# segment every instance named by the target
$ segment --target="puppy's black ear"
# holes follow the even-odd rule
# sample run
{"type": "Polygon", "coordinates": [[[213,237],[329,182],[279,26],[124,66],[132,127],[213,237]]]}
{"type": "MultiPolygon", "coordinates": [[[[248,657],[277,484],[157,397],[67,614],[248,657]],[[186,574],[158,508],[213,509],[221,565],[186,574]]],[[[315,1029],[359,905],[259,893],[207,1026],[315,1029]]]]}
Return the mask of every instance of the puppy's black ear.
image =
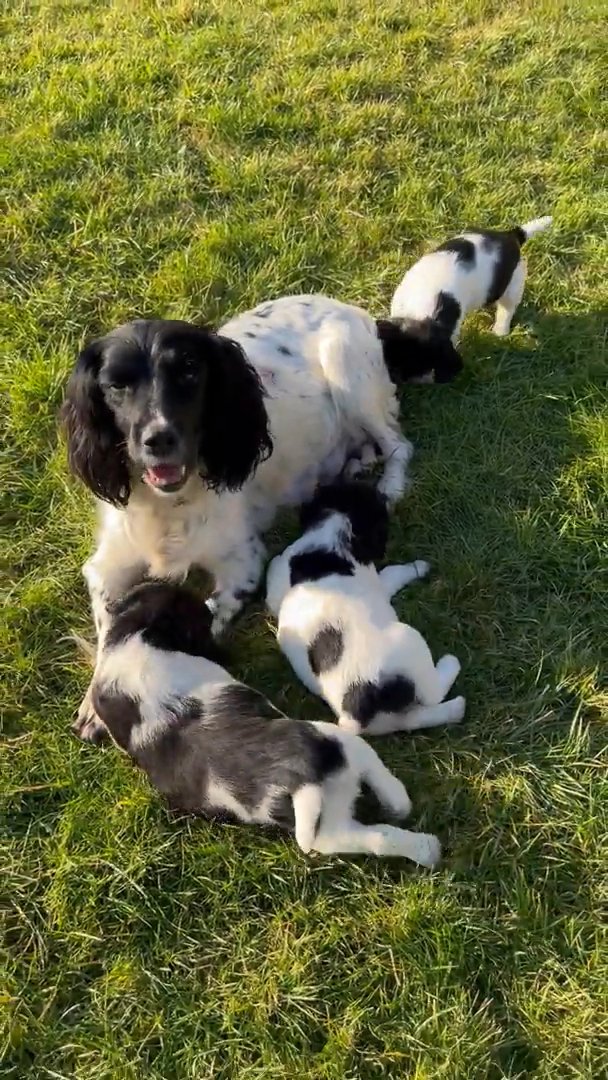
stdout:
{"type": "Polygon", "coordinates": [[[256,371],[248,362],[244,352],[236,342],[216,334],[212,334],[206,340],[206,350],[211,345],[201,428],[200,453],[205,466],[205,479],[212,488],[238,490],[262,461],[269,457],[273,448],[264,401],[264,390],[256,371]]]}
{"type": "Polygon", "coordinates": [[[83,349],[68,382],[65,400],[62,407],[61,417],[66,435],[70,468],[98,498],[116,505],[126,505],[130,492],[128,465],[124,445],[111,411],[104,400],[98,381],[98,376],[103,354],[104,342],[101,338],[83,349]]]}
{"type": "Polygon", "coordinates": [[[439,327],[433,320],[427,319],[418,321],[395,318],[393,319],[377,320],[377,332],[382,345],[384,359],[391,378],[398,384],[402,382],[432,380],[439,382],[451,381],[462,368],[462,360],[452,344],[448,332],[439,327]]]}

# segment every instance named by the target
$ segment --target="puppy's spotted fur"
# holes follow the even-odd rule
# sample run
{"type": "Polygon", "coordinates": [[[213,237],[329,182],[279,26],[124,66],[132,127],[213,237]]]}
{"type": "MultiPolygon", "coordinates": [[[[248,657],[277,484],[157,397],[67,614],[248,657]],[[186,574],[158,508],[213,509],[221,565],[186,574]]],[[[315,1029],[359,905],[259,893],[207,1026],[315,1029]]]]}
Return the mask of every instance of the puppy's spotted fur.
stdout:
{"type": "Polygon", "coordinates": [[[494,333],[499,336],[507,336],[516,309],[523,295],[527,267],[521,249],[529,237],[548,228],[552,221],[552,217],[541,217],[506,231],[484,230],[470,231],[445,242],[432,252],[424,256],[408,270],[394,295],[391,306],[391,322],[395,330],[419,335],[421,343],[447,341],[457,344],[463,319],[469,312],[487,305],[496,304],[494,333]]]}
{"type": "Polygon", "coordinates": [[[464,698],[443,701],[459,673],[460,665],[455,656],[443,656],[435,666],[427,644],[416,629],[399,622],[390,600],[395,592],[428,572],[428,564],[420,561],[405,566],[389,566],[378,572],[372,562],[384,556],[388,529],[387,503],[378,492],[364,484],[352,482],[325,486],[302,512],[304,535],[270,563],[267,582],[267,605],[278,621],[278,642],[299,677],[309,690],[325,699],[337,716],[340,726],[355,733],[376,734],[459,722],[464,714],[464,698]],[[308,577],[303,576],[302,565],[308,567],[308,577]]]}
{"type": "Polygon", "coordinates": [[[262,695],[235,680],[222,668],[211,634],[211,614],[202,601],[183,586],[151,581],[135,588],[111,607],[111,621],[97,666],[92,689],[93,707],[117,744],[141,767],[174,809],[197,813],[210,818],[292,829],[302,851],[370,853],[405,857],[431,867],[440,857],[438,838],[384,824],[365,826],[353,819],[353,809],[362,781],[369,785],[392,815],[406,817],[412,805],[403,784],[387,770],[377,755],[363,740],[326,723],[299,722],[286,717],[262,695]]]}

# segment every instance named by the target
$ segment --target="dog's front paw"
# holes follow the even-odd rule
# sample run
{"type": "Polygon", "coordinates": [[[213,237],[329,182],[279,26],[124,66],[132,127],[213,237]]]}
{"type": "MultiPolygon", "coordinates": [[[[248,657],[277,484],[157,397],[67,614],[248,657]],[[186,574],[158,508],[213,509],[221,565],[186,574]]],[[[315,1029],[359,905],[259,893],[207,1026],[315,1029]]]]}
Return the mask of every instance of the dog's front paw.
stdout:
{"type": "Polygon", "coordinates": [[[105,740],[108,734],[105,726],[96,713],[93,707],[91,697],[91,693],[89,688],[80,706],[76,719],[72,725],[72,730],[77,737],[83,741],[98,744],[105,740]]]}
{"type": "Polygon", "coordinates": [[[418,578],[426,577],[430,573],[431,567],[429,562],[422,560],[415,560],[413,564],[417,574],[418,578]]]}

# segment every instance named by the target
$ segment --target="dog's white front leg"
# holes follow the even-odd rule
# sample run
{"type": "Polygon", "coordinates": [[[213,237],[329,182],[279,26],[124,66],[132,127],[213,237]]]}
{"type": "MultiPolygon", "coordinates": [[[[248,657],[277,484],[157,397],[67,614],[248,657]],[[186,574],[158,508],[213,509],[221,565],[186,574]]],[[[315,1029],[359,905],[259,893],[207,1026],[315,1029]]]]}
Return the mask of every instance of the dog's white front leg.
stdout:
{"type": "Polygon", "coordinates": [[[225,557],[213,567],[216,584],[214,591],[206,602],[213,616],[212,633],[215,638],[220,636],[248,598],[255,592],[261,579],[266,552],[261,537],[251,534],[243,544],[227,553],[225,557]]]}

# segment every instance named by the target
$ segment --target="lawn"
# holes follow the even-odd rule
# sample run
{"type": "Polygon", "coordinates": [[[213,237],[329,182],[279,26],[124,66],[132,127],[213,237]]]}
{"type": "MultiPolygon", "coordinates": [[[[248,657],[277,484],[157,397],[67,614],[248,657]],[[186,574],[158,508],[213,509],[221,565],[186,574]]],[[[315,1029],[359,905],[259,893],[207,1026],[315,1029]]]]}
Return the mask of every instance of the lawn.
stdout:
{"type": "MultiPolygon", "coordinates": [[[[3,531],[9,573],[2,639],[3,882],[8,900],[4,938],[2,1076],[24,1080],[301,1080],[586,1078],[597,1080],[608,1073],[606,886],[608,878],[608,791],[604,726],[608,696],[600,678],[608,631],[606,568],[606,112],[602,115],[608,53],[603,4],[482,0],[352,0],[105,2],[6,0],[2,16],[2,84],[5,120],[2,308],[3,531]],[[392,520],[391,560],[430,559],[434,577],[402,594],[397,609],[424,632],[434,650],[459,654],[469,712],[461,729],[377,740],[375,746],[411,789],[415,825],[440,833],[445,863],[434,875],[402,863],[302,856],[290,841],[250,830],[170,820],[160,802],[117,751],[81,745],[69,728],[89,675],[66,634],[91,631],[80,565],[92,547],[91,498],[69,479],[55,420],[66,377],[83,339],[144,313],[219,321],[267,297],[318,290],[384,314],[403,269],[431,245],[465,226],[511,224],[553,212],[555,228],[530,242],[527,291],[510,338],[494,339],[487,312],[468,320],[462,342],[466,371],[452,386],[411,387],[402,397],[402,424],[416,448],[414,485],[392,520]]],[[[327,718],[327,711],[294,682],[260,604],[248,609],[231,636],[232,669],[297,716],[327,718]]],[[[296,533],[289,515],[271,533],[273,551],[296,533]]]]}

